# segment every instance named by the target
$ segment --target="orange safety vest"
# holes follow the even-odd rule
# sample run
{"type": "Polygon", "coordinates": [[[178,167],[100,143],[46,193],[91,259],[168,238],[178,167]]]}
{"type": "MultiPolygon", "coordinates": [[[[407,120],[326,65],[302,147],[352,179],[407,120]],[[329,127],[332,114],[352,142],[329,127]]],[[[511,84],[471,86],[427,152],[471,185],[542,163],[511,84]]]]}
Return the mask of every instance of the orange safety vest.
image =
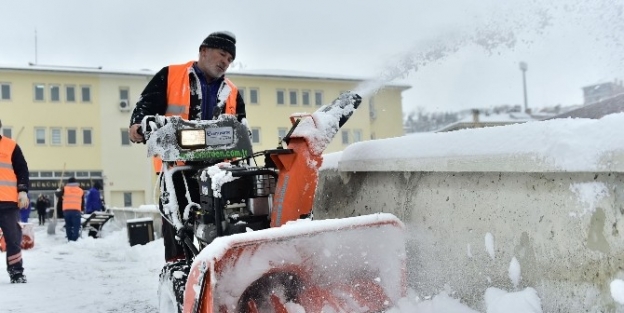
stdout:
{"type": "Polygon", "coordinates": [[[16,146],[16,142],[7,137],[2,137],[0,140],[0,201],[18,202],[17,178],[15,174],[11,159],[12,159],[13,152],[16,146]]]}
{"type": "MultiPolygon", "coordinates": [[[[189,72],[195,61],[191,61],[184,64],[171,65],[168,67],[167,104],[167,110],[164,116],[179,116],[187,120],[189,119],[190,103],[190,91],[189,72]]],[[[236,115],[236,104],[238,89],[229,79],[225,78],[224,80],[231,90],[225,104],[225,114],[236,115]]],[[[162,160],[158,157],[154,157],[153,162],[154,172],[159,173],[162,167],[162,160]]]]}
{"type": "Polygon", "coordinates": [[[85,192],[79,187],[77,183],[72,183],[65,186],[63,190],[62,207],[62,211],[72,210],[82,211],[82,199],[85,192]]]}

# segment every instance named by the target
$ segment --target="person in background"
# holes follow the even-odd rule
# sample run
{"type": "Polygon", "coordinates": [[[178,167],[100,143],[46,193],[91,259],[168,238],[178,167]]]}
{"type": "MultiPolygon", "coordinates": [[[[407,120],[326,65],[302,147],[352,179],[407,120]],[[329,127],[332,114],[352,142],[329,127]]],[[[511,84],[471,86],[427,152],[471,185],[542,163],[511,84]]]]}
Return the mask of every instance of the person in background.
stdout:
{"type": "Polygon", "coordinates": [[[70,177],[67,184],[63,188],[57,195],[59,199],[59,204],[62,209],[65,222],[65,227],[68,241],[76,241],[80,235],[81,221],[81,214],[84,210],[85,204],[84,197],[84,191],[82,190],[74,177],[70,177]]]}
{"type": "MultiPolygon", "coordinates": [[[[199,55],[198,60],[164,67],[152,78],[143,91],[140,98],[135,107],[130,120],[129,137],[133,143],[142,143],[145,139],[139,129],[143,118],[148,115],[180,116],[184,119],[191,120],[213,120],[224,114],[234,115],[243,124],[247,125],[245,106],[243,99],[237,88],[229,79],[225,77],[225,73],[236,56],[236,36],[230,32],[223,31],[209,34],[199,46],[199,55]]],[[[165,250],[165,258],[167,262],[173,262],[184,258],[184,252],[180,242],[176,238],[176,230],[167,220],[163,218],[162,228],[165,250]]],[[[183,209],[188,202],[185,196],[185,184],[182,172],[176,172],[172,177],[178,198],[179,209],[183,209]]],[[[199,203],[199,186],[189,173],[184,172],[193,202],[199,203]]],[[[158,158],[154,163],[154,168],[158,173],[161,169],[161,162],[158,158]]],[[[158,204],[162,209],[162,200],[158,204]]]]}
{"type": "MultiPolygon", "coordinates": [[[[7,270],[9,274],[11,283],[26,283],[26,278],[24,272],[21,249],[22,231],[18,223],[19,217],[19,209],[28,207],[29,203],[28,194],[29,179],[28,166],[21,149],[11,138],[0,136],[0,228],[5,238],[7,255],[6,258],[7,270]]],[[[0,129],[2,124],[0,120],[0,129]]]]}
{"type": "Polygon", "coordinates": [[[48,198],[41,194],[40,193],[35,204],[35,207],[37,211],[38,215],[39,225],[45,225],[46,216],[47,212],[47,209],[50,205],[48,198]]]}
{"type": "Polygon", "coordinates": [[[86,208],[85,212],[86,214],[90,214],[96,211],[102,211],[103,205],[102,206],[102,201],[100,193],[100,189],[102,189],[102,188],[99,182],[95,182],[92,187],[88,192],[86,202],[86,208]]]}

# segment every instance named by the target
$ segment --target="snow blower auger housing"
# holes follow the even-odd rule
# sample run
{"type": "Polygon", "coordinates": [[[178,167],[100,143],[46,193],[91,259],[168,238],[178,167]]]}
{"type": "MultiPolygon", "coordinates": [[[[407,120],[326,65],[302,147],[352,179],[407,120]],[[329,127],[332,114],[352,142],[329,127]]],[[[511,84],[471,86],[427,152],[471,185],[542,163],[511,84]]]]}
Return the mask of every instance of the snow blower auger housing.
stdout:
{"type": "Polygon", "coordinates": [[[323,152],[332,139],[361,103],[361,96],[348,92],[311,114],[295,114],[290,117],[292,126],[277,149],[253,152],[248,127],[232,116],[222,115],[218,120],[202,121],[187,121],[178,117],[146,116],[142,123],[149,156],[159,156],[163,162],[160,181],[161,215],[176,228],[178,238],[183,244],[186,260],[165,264],[160,277],[159,308],[162,313],[229,312],[253,313],[260,312],[380,312],[386,310],[405,294],[405,255],[403,225],[399,219],[390,214],[377,214],[341,219],[311,221],[312,209],[323,152]],[[187,206],[179,209],[172,176],[177,171],[189,172],[199,185],[199,195],[192,195],[185,180],[187,206]],[[262,156],[264,164],[255,161],[262,156]]]}

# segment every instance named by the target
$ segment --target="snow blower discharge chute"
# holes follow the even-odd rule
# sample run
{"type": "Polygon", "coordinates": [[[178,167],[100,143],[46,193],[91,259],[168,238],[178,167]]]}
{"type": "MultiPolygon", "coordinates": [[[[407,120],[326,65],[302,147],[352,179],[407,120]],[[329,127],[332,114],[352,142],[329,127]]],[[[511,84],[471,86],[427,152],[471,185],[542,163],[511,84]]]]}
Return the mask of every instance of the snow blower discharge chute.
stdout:
{"type": "Polygon", "coordinates": [[[253,152],[248,127],[234,116],[222,115],[215,121],[187,121],[179,117],[145,116],[140,127],[145,135],[149,156],[158,156],[163,162],[160,179],[161,215],[176,228],[178,238],[183,244],[186,259],[165,264],[160,275],[159,308],[161,313],[232,312],[252,313],[261,312],[382,312],[393,306],[406,293],[404,232],[402,222],[392,214],[384,213],[339,219],[312,220],[312,209],[323,151],[361,103],[361,96],[349,91],[311,114],[295,114],[290,117],[292,127],[276,149],[253,152]],[[179,209],[172,176],[176,171],[184,171],[197,181],[200,190],[192,192],[185,180],[187,206],[179,209]],[[262,157],[264,165],[255,160],[262,157]]]}

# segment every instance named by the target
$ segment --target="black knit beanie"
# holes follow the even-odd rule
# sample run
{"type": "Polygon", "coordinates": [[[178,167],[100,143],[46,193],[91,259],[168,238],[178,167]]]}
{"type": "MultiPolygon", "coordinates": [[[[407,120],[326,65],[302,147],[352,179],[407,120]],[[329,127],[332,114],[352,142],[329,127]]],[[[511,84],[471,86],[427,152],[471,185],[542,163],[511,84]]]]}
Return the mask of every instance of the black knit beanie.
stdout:
{"type": "Polygon", "coordinates": [[[234,34],[230,32],[226,31],[221,31],[219,32],[215,32],[210,34],[202,43],[199,48],[201,50],[202,47],[215,48],[223,49],[224,51],[229,52],[232,56],[234,60],[236,56],[236,39],[234,34]]]}

